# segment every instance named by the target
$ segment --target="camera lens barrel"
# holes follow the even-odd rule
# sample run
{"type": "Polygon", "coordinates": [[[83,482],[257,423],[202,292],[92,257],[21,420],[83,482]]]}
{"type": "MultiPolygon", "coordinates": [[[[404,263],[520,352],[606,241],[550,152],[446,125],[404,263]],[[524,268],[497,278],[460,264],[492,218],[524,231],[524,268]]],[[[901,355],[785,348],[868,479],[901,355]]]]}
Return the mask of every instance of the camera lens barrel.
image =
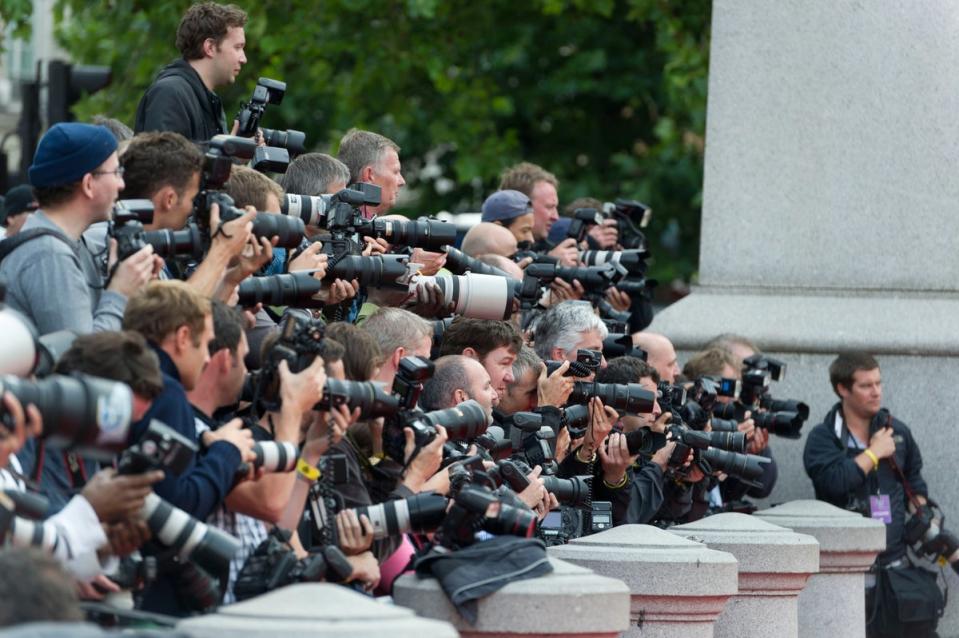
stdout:
{"type": "Polygon", "coordinates": [[[181,559],[192,561],[212,574],[220,574],[229,569],[230,562],[241,546],[239,540],[215,528],[210,527],[182,510],[175,507],[151,492],[146,498],[140,516],[147,524],[156,539],[165,545],[176,550],[181,559]]]}
{"type": "Polygon", "coordinates": [[[450,245],[443,246],[443,251],[447,254],[445,266],[449,271],[457,275],[463,275],[469,272],[480,274],[493,275],[504,277],[509,277],[508,273],[498,268],[494,267],[466,254],[450,245]]]}
{"type": "Polygon", "coordinates": [[[372,523],[374,539],[394,538],[406,533],[427,533],[433,531],[439,527],[446,515],[447,499],[441,495],[430,492],[416,495],[407,499],[386,501],[380,504],[354,508],[357,516],[366,515],[372,523]]]}
{"type": "Polygon", "coordinates": [[[361,286],[377,288],[389,288],[399,290],[408,290],[408,284],[396,281],[406,273],[408,258],[401,255],[386,255],[364,256],[349,255],[342,258],[327,271],[325,280],[331,281],[338,278],[347,281],[357,279],[361,286]]]}
{"type": "Polygon", "coordinates": [[[361,409],[359,419],[370,419],[382,416],[387,417],[396,414],[400,407],[398,399],[394,395],[386,393],[376,382],[364,382],[327,378],[322,399],[315,407],[319,410],[330,410],[344,403],[351,412],[357,408],[361,409]]]}
{"type": "Polygon", "coordinates": [[[249,277],[240,284],[238,290],[238,305],[242,307],[250,307],[260,303],[266,306],[291,306],[300,308],[323,307],[324,302],[312,298],[321,290],[322,283],[309,273],[290,273],[263,277],[249,277]]]}
{"type": "Polygon", "coordinates": [[[433,219],[407,220],[377,218],[373,220],[373,232],[376,237],[381,237],[396,245],[416,247],[429,251],[441,251],[444,246],[455,243],[457,232],[454,224],[433,219]]]}
{"type": "Polygon", "coordinates": [[[281,213],[294,218],[299,218],[303,223],[321,227],[324,226],[325,215],[329,204],[330,195],[318,196],[311,196],[287,193],[281,202],[281,213]]]}
{"type": "Polygon", "coordinates": [[[453,306],[455,314],[478,319],[503,320],[511,317],[517,281],[507,277],[469,272],[467,274],[448,277],[420,277],[417,283],[435,282],[444,295],[444,304],[453,306]]]}
{"type": "Polygon", "coordinates": [[[257,238],[265,238],[270,239],[275,236],[279,237],[278,246],[286,248],[297,248],[303,240],[305,233],[305,227],[302,219],[284,215],[270,213],[259,212],[254,219],[252,231],[257,238]]]}
{"type": "Polygon", "coordinates": [[[299,155],[305,153],[305,133],[297,130],[279,130],[262,128],[262,131],[265,144],[272,147],[285,148],[292,155],[299,155]]]}
{"type": "Polygon", "coordinates": [[[620,413],[635,414],[645,414],[653,412],[656,393],[648,390],[638,383],[620,384],[608,383],[576,382],[568,402],[575,403],[586,403],[594,396],[599,397],[605,405],[611,407],[620,413]]]}
{"type": "Polygon", "coordinates": [[[654,454],[655,452],[666,445],[667,441],[665,434],[658,432],[654,432],[646,428],[640,428],[625,434],[628,450],[630,455],[640,454],[647,456],[654,454]]]}
{"type": "Polygon", "coordinates": [[[253,451],[255,455],[254,466],[268,472],[289,472],[295,469],[299,453],[297,446],[291,442],[264,441],[254,444],[253,451]]]}
{"type": "Polygon", "coordinates": [[[489,425],[489,420],[485,411],[479,403],[471,399],[450,408],[428,412],[422,418],[434,427],[441,425],[446,429],[449,440],[462,441],[470,441],[485,433],[489,425]]]}
{"type": "Polygon", "coordinates": [[[589,502],[590,494],[590,484],[589,477],[576,476],[569,478],[559,478],[555,476],[548,475],[542,477],[546,490],[554,494],[559,502],[563,505],[574,507],[583,507],[589,502]]]}
{"type": "Polygon", "coordinates": [[[770,459],[761,456],[737,453],[716,448],[709,448],[702,452],[703,457],[712,469],[724,472],[731,475],[745,478],[749,480],[754,480],[762,477],[765,465],[769,463],[770,459]]]}
{"type": "Polygon", "coordinates": [[[198,260],[202,259],[204,252],[204,244],[198,226],[191,222],[186,228],[176,231],[167,229],[144,231],[141,236],[142,241],[153,246],[155,254],[167,259],[183,256],[198,260]]]}

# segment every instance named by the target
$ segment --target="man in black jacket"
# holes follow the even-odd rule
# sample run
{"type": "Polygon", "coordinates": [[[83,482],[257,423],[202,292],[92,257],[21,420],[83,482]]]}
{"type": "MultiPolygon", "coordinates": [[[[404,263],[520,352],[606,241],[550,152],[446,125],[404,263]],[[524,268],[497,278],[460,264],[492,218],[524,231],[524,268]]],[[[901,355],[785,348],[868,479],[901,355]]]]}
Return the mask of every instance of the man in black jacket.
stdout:
{"type": "MultiPolygon", "coordinates": [[[[886,569],[908,568],[907,549],[903,533],[908,511],[912,511],[915,503],[926,504],[928,488],[921,474],[922,460],[918,446],[907,426],[882,409],[882,390],[879,364],[873,356],[863,353],[847,353],[839,356],[830,366],[830,381],[840,400],[808,435],[803,456],[805,470],[813,482],[816,497],[839,507],[869,516],[886,524],[886,549],[876,557],[876,574],[886,569]],[[914,493],[911,500],[907,494],[907,489],[914,493]]],[[[870,626],[870,636],[885,635],[870,626]]]]}
{"type": "Polygon", "coordinates": [[[246,59],[244,52],[246,13],[234,5],[224,5],[209,2],[193,5],[184,15],[177,30],[176,44],[183,57],[163,68],[141,99],[136,112],[135,131],[171,131],[179,133],[190,140],[201,142],[228,131],[222,104],[214,89],[233,83],[246,59]]]}

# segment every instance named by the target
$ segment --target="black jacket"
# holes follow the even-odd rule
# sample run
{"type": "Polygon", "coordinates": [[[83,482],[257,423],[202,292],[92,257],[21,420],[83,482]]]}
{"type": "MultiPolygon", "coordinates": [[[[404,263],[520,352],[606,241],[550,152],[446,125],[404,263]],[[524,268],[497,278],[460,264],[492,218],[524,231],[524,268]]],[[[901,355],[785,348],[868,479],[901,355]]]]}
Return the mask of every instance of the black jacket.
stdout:
{"type": "Polygon", "coordinates": [[[171,131],[179,133],[190,140],[198,142],[207,141],[217,134],[227,133],[226,120],[221,101],[217,95],[206,88],[196,71],[184,59],[179,59],[163,68],[141,99],[137,109],[134,129],[136,133],[147,131],[171,131]]]}
{"type": "MultiPolygon", "coordinates": [[[[813,482],[816,498],[845,509],[869,516],[869,496],[879,493],[889,495],[892,521],[886,525],[886,550],[876,558],[881,565],[895,560],[905,555],[906,547],[902,537],[907,513],[907,500],[902,482],[890,463],[884,459],[880,464],[879,469],[866,475],[853,459],[862,453],[862,449],[847,447],[851,436],[846,425],[842,426],[841,437],[837,437],[835,430],[836,417],[841,407],[838,403],[827,415],[824,421],[811,430],[807,438],[803,456],[805,470],[813,482]]],[[[896,445],[895,460],[914,492],[923,496],[928,496],[928,488],[921,474],[922,461],[919,449],[908,427],[898,419],[892,419],[892,428],[896,445]]],[[[870,435],[881,426],[875,422],[870,425],[870,435]]]]}

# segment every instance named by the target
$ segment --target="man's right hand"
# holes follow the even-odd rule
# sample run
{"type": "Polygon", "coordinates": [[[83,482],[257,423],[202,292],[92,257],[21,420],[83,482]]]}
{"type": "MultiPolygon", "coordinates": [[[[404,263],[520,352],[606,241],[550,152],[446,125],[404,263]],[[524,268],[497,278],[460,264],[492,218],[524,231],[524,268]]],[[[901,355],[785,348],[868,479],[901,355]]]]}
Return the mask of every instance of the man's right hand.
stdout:
{"type": "Polygon", "coordinates": [[[538,396],[538,406],[547,406],[564,407],[574,388],[575,381],[573,377],[564,376],[570,365],[570,361],[564,361],[560,367],[547,377],[547,366],[542,363],[538,380],[537,392],[538,396]]]}
{"type": "MultiPolygon", "coordinates": [[[[436,426],[437,434],[433,441],[420,449],[406,471],[403,482],[412,492],[419,492],[423,484],[439,470],[443,457],[443,446],[448,438],[445,428],[440,425],[436,426]]],[[[413,430],[409,428],[404,428],[404,434],[406,438],[405,458],[409,459],[416,449],[413,430]]]]}
{"type": "Polygon", "coordinates": [[[247,207],[243,215],[235,219],[221,223],[219,207],[215,202],[210,208],[210,217],[211,243],[210,252],[217,251],[229,257],[237,257],[242,254],[246,245],[252,234],[253,222],[257,213],[252,207],[247,207]]]}
{"type": "Polygon", "coordinates": [[[204,445],[209,446],[218,441],[225,441],[235,446],[241,454],[241,461],[249,463],[255,461],[255,455],[253,451],[254,441],[252,431],[243,427],[243,420],[236,418],[226,424],[220,427],[216,430],[203,433],[204,445]]]}
{"type": "Polygon", "coordinates": [[[81,495],[89,502],[101,522],[110,523],[137,517],[142,509],[146,497],[152,490],[152,485],[163,479],[164,473],[158,470],[140,474],[118,475],[112,467],[97,472],[81,491],[81,495]]]}
{"type": "Polygon", "coordinates": [[[651,462],[659,465],[662,470],[665,471],[677,444],[675,441],[668,441],[665,446],[657,450],[651,458],[651,462]]]}
{"type": "Polygon", "coordinates": [[[311,365],[298,373],[291,373],[285,360],[280,362],[278,369],[280,380],[280,393],[282,405],[296,408],[303,415],[322,399],[325,384],[327,379],[324,368],[324,360],[318,354],[311,365]]]}
{"type": "Polygon", "coordinates": [[[891,457],[895,454],[896,446],[893,436],[893,431],[891,427],[885,427],[878,430],[870,439],[869,449],[880,459],[891,457]]]}
{"type": "Polygon", "coordinates": [[[568,267],[575,267],[579,262],[579,249],[575,238],[566,238],[549,251],[548,255],[557,258],[561,266],[568,267]]]}
{"type": "MultiPolygon", "coordinates": [[[[111,278],[107,289],[129,297],[135,294],[152,279],[156,268],[156,257],[153,253],[153,246],[148,244],[132,255],[118,264],[111,278]]],[[[116,243],[114,239],[110,239],[111,252],[115,252],[116,243]]]]}

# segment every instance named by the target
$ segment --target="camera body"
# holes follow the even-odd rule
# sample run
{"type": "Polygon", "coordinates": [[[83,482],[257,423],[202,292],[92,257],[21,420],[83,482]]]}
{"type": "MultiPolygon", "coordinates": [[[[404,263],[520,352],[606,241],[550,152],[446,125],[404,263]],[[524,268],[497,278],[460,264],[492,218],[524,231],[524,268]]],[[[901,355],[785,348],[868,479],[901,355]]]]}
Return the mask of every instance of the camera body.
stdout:
{"type": "MultiPolygon", "coordinates": [[[[258,80],[250,100],[242,104],[236,118],[238,125],[238,136],[249,138],[255,136],[260,128],[260,121],[268,104],[281,104],[287,88],[286,83],[261,76],[258,80]]],[[[282,131],[270,129],[262,129],[266,146],[286,149],[292,155],[302,154],[305,150],[305,134],[300,131],[292,130],[282,131]]]]}

